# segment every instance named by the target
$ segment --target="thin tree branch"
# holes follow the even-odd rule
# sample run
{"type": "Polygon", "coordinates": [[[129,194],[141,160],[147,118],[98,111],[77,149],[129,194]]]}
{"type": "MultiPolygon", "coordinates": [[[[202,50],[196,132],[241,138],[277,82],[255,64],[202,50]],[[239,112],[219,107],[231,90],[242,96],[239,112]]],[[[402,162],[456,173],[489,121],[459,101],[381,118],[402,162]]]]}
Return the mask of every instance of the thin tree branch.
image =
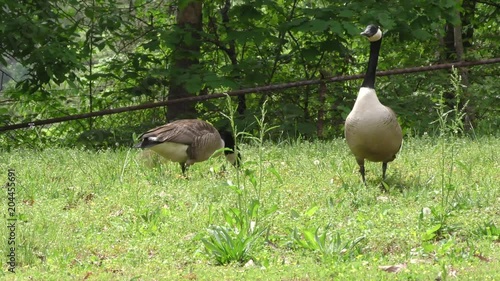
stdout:
{"type": "Polygon", "coordinates": [[[10,78],[12,80],[17,83],[18,81],[16,79],[6,72],[4,70],[0,69],[0,73],[1,72],[6,76],[10,78]]]}

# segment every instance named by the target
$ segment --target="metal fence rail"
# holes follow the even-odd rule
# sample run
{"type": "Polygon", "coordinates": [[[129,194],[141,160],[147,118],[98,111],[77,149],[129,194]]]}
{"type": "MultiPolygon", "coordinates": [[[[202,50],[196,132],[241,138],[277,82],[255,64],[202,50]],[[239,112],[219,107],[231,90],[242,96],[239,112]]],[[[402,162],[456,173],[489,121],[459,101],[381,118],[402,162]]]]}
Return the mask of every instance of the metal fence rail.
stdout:
{"type": "MultiPolygon", "coordinates": [[[[352,80],[363,78],[365,74],[359,74],[355,75],[338,76],[321,79],[311,80],[306,80],[287,83],[270,85],[244,89],[236,90],[225,93],[190,97],[138,105],[98,111],[41,120],[34,120],[30,122],[14,124],[0,127],[0,132],[36,126],[63,122],[73,120],[83,119],[126,112],[158,107],[185,102],[195,102],[224,97],[225,96],[234,96],[243,95],[251,93],[263,93],[271,91],[279,90],[323,83],[328,83],[352,80]]],[[[459,68],[500,63],[500,58],[493,58],[474,61],[466,61],[433,65],[390,70],[377,72],[377,76],[384,76],[397,75],[420,72],[425,72],[445,69],[449,69],[453,67],[459,68]]]]}

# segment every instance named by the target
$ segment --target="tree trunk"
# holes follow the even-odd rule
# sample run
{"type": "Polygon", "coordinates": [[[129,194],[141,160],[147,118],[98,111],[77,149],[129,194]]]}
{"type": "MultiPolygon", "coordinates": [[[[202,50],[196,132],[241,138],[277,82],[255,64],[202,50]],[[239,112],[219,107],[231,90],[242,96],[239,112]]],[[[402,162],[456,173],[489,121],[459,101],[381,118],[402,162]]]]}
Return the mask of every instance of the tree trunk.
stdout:
{"type": "MultiPolygon", "coordinates": [[[[202,1],[193,0],[182,7],[177,7],[177,25],[180,31],[178,35],[179,44],[172,54],[172,60],[170,74],[170,82],[168,98],[169,100],[193,96],[186,88],[186,84],[190,82],[182,77],[190,77],[189,73],[193,66],[199,65],[200,48],[201,48],[200,32],[202,31],[202,1]]],[[[166,115],[168,121],[187,118],[196,118],[197,115],[194,102],[186,102],[168,106],[166,115]]]]}
{"type": "MultiPolygon", "coordinates": [[[[475,110],[471,102],[471,98],[468,89],[469,85],[470,85],[469,81],[468,68],[459,68],[458,70],[461,77],[461,84],[465,86],[463,93],[465,94],[461,98],[459,105],[462,107],[456,110],[464,110],[464,128],[467,132],[474,128],[473,127],[475,119],[475,110]],[[464,103],[470,101],[466,104],[464,103]]],[[[462,34],[463,26],[460,24],[454,27],[454,34],[455,48],[458,61],[464,61],[465,45],[462,34]]]]}
{"type": "MultiPolygon", "coordinates": [[[[233,67],[232,77],[235,81],[239,81],[241,78],[240,70],[237,70],[238,66],[237,54],[236,47],[236,41],[232,40],[228,42],[228,46],[223,48],[230,60],[233,67]]],[[[225,0],[224,5],[220,11],[222,18],[222,23],[225,28],[227,33],[234,31],[230,26],[230,20],[229,13],[232,4],[230,0],[225,0]]],[[[237,97],[238,101],[238,105],[237,110],[239,116],[244,116],[243,115],[246,110],[246,95],[238,95],[237,97]]]]}
{"type": "MultiPolygon", "coordinates": [[[[325,110],[324,110],[326,98],[327,88],[325,82],[321,82],[319,88],[318,92],[319,94],[319,106],[317,118],[317,136],[320,140],[324,138],[324,133],[323,135],[324,130],[324,126],[325,110]]],[[[325,78],[322,72],[321,74],[321,79],[325,79],[326,77],[325,78]]]]}
{"type": "MultiPolygon", "coordinates": [[[[472,44],[474,30],[471,21],[474,17],[476,4],[477,0],[464,0],[462,4],[463,12],[458,14],[460,20],[459,24],[454,26],[450,23],[446,23],[445,30],[446,32],[443,41],[445,49],[443,58],[445,62],[456,61],[464,61],[467,50],[472,44]]],[[[454,110],[461,111],[465,105],[464,111],[465,115],[463,120],[465,130],[468,131],[474,127],[476,118],[474,106],[471,100],[470,94],[467,89],[469,85],[468,72],[468,68],[460,68],[459,71],[462,83],[466,88],[464,90],[464,95],[462,96],[459,105],[461,107],[454,110]],[[470,103],[465,104],[466,100],[470,103]]],[[[447,104],[452,108],[456,103],[452,101],[457,98],[453,92],[445,93],[445,97],[447,100],[447,104]]]]}

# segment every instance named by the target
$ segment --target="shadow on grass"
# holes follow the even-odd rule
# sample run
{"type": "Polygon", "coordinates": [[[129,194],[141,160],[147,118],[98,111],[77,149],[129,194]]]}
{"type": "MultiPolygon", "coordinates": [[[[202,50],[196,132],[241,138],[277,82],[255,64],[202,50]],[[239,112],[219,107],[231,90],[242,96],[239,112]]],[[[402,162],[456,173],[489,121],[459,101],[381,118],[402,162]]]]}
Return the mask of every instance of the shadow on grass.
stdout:
{"type": "Polygon", "coordinates": [[[374,185],[378,184],[382,192],[390,193],[391,191],[396,190],[401,193],[409,191],[415,189],[426,189],[430,187],[430,183],[432,182],[432,178],[428,179],[424,179],[418,174],[408,173],[410,174],[401,174],[398,170],[394,170],[392,173],[388,174],[385,180],[379,179],[370,181],[370,184],[374,185]]]}

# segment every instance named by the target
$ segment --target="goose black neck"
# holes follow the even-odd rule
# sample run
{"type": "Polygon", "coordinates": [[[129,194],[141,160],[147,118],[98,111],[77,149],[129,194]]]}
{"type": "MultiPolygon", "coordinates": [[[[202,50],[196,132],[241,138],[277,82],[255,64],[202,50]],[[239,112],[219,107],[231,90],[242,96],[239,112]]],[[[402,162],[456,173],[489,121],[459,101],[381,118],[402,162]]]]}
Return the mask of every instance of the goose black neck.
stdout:
{"type": "MultiPolygon", "coordinates": [[[[225,147],[226,148],[228,148],[234,151],[235,149],[235,141],[232,133],[228,131],[220,131],[219,134],[220,134],[223,141],[224,141],[225,147]]],[[[223,152],[227,155],[228,154],[234,153],[230,151],[225,151],[223,152]]]]}
{"type": "Polygon", "coordinates": [[[376,71],[382,39],[379,40],[374,42],[370,42],[370,50],[368,66],[362,86],[363,87],[372,88],[370,89],[375,89],[375,85],[376,71]]]}

